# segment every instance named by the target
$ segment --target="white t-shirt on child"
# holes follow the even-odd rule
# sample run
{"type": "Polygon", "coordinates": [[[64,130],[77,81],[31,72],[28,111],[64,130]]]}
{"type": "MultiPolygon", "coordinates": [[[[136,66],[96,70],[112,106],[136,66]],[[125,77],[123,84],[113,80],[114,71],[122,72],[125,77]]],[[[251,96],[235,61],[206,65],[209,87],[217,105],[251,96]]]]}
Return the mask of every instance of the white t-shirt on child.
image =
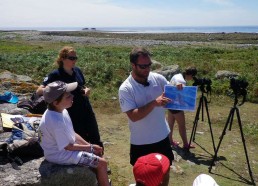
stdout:
{"type": "Polygon", "coordinates": [[[61,113],[49,110],[46,110],[42,117],[39,128],[40,144],[44,151],[44,155],[47,161],[59,164],[78,164],[81,156],[81,151],[70,151],[63,149],[69,144],[75,144],[75,134],[72,123],[71,119],[66,109],[61,113]]]}

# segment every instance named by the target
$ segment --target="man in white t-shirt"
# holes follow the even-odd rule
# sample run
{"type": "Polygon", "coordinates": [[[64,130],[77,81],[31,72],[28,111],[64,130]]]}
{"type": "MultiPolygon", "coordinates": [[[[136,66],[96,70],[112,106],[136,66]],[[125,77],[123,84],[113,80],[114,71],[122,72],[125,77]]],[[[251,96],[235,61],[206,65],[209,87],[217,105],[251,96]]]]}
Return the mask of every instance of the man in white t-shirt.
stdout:
{"type": "Polygon", "coordinates": [[[131,135],[130,140],[131,145],[130,152],[130,161],[131,165],[134,165],[138,158],[145,155],[156,152],[167,156],[171,165],[174,158],[170,144],[169,137],[170,130],[165,117],[165,111],[164,106],[172,100],[164,96],[164,85],[168,84],[167,80],[161,75],[156,73],[150,72],[151,63],[150,54],[145,48],[138,47],[133,49],[130,54],[130,60],[132,68],[132,72],[119,88],[119,99],[122,112],[126,113],[128,117],[129,127],[131,135]]]}

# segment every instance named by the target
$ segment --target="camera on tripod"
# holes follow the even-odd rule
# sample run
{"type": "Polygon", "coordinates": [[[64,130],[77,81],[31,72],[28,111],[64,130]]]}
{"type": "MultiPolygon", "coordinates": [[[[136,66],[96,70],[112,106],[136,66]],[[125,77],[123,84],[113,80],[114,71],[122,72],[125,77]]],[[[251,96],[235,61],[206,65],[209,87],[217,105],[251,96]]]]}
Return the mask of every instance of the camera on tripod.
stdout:
{"type": "Polygon", "coordinates": [[[229,125],[229,130],[231,130],[232,124],[234,118],[234,114],[236,114],[239,127],[242,140],[244,148],[246,159],[249,171],[249,173],[252,183],[254,183],[254,181],[248,156],[247,152],[247,148],[246,148],[244,135],[242,127],[241,119],[239,109],[237,106],[238,100],[238,96],[243,96],[243,99],[241,104],[238,106],[243,105],[246,99],[248,83],[246,80],[242,79],[235,79],[234,77],[230,77],[230,88],[234,91],[229,95],[232,96],[233,94],[234,98],[234,104],[229,113],[226,124],[220,137],[220,141],[219,142],[212,160],[212,163],[210,164],[209,171],[211,173],[212,166],[213,166],[218,154],[219,148],[223,139],[223,137],[226,133],[226,129],[227,129],[229,125]]]}
{"type": "Polygon", "coordinates": [[[246,80],[242,79],[236,79],[233,77],[231,78],[230,79],[230,88],[234,91],[230,94],[229,94],[230,96],[234,95],[236,100],[237,100],[238,95],[239,96],[243,96],[243,100],[242,101],[239,105],[239,106],[243,104],[246,100],[247,91],[248,83],[246,80]]]}
{"type": "Polygon", "coordinates": [[[195,77],[193,77],[194,82],[193,85],[194,86],[199,86],[202,92],[207,93],[211,92],[211,87],[212,81],[208,78],[199,78],[199,79],[195,77]]]}

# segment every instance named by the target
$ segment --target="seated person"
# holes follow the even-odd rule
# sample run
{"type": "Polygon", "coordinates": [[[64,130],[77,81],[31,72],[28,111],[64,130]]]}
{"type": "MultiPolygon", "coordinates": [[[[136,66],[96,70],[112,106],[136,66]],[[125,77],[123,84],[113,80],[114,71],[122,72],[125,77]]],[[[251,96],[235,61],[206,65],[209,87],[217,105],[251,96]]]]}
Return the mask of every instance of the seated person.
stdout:
{"type": "Polygon", "coordinates": [[[40,124],[39,128],[40,144],[44,151],[44,156],[49,162],[66,165],[76,164],[90,167],[96,170],[97,179],[100,186],[109,186],[107,171],[107,163],[105,159],[101,157],[103,153],[103,148],[98,145],[94,145],[87,142],[79,135],[76,133],[74,131],[71,119],[66,109],[72,106],[73,102],[73,96],[70,92],[76,89],[79,83],[76,82],[67,84],[61,81],[56,81],[47,85],[43,92],[44,99],[48,104],[48,108],[43,115],[40,124]]]}
{"type": "MultiPolygon", "coordinates": [[[[135,176],[136,185],[134,186],[167,186],[169,182],[170,163],[169,159],[165,156],[161,154],[157,153],[152,153],[138,158],[133,168],[134,178],[135,176]]],[[[133,186],[132,184],[129,186],[133,186]]]]}

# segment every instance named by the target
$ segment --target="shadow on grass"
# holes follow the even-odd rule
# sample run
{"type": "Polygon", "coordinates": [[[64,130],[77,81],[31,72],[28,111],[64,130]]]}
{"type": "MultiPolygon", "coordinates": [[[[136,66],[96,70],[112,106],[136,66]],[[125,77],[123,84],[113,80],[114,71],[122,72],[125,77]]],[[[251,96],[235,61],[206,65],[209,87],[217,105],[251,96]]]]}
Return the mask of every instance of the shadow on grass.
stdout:
{"type": "Polygon", "coordinates": [[[251,181],[245,178],[238,173],[234,170],[231,168],[220,162],[220,163],[223,167],[227,169],[233,173],[238,176],[239,179],[235,179],[231,177],[228,177],[224,175],[216,173],[213,173],[212,171],[209,173],[225,178],[229,180],[235,181],[240,183],[244,183],[250,185],[256,185],[254,182],[254,180],[251,180],[251,181]]]}
{"type": "MultiPolygon", "coordinates": [[[[198,165],[205,165],[209,168],[212,162],[213,156],[215,153],[213,154],[209,152],[209,151],[199,144],[200,143],[195,142],[195,144],[205,152],[207,153],[207,155],[196,153],[192,153],[190,148],[190,150],[189,150],[179,147],[174,147],[173,150],[180,156],[185,160],[187,160],[198,165]]],[[[225,178],[229,180],[235,181],[240,183],[244,183],[250,185],[255,185],[255,183],[252,177],[250,175],[251,181],[245,178],[238,173],[236,171],[222,163],[221,161],[227,161],[226,157],[222,156],[218,156],[216,159],[216,162],[219,162],[222,166],[230,171],[236,175],[240,179],[235,179],[231,177],[226,176],[221,174],[210,172],[212,174],[225,178]]]]}
{"type": "MultiPolygon", "coordinates": [[[[199,144],[196,141],[195,144],[201,148],[201,149],[207,153],[207,155],[194,153],[191,152],[191,149],[189,150],[182,148],[178,146],[179,147],[173,147],[173,150],[180,156],[185,160],[187,160],[194,163],[198,165],[203,165],[210,166],[211,162],[212,162],[213,154],[212,154],[207,150],[199,144]]],[[[222,160],[226,161],[226,158],[221,156],[216,159],[223,161],[222,160]]]]}

